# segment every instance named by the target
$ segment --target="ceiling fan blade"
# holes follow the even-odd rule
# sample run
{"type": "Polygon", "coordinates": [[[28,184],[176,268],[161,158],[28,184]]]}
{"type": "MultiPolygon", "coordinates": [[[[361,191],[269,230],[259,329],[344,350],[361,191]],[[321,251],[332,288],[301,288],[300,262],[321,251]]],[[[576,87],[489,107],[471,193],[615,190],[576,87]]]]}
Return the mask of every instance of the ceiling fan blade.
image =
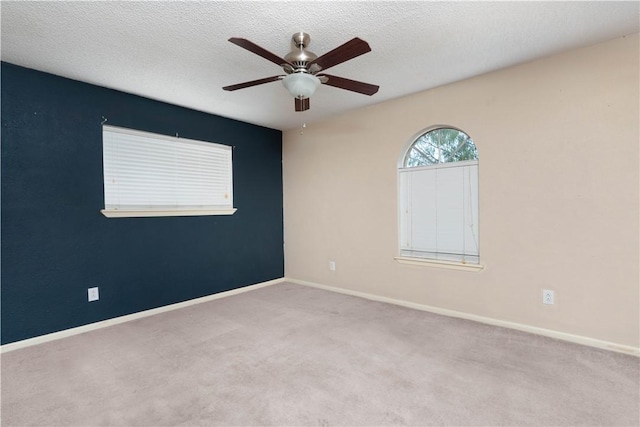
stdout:
{"type": "Polygon", "coordinates": [[[310,99],[308,98],[303,99],[295,98],[294,97],[295,103],[295,111],[299,112],[307,110],[310,108],[310,99]]]}
{"type": "Polygon", "coordinates": [[[239,38],[233,37],[229,39],[230,42],[239,46],[272,62],[279,66],[286,64],[291,64],[284,59],[272,53],[250,41],[243,38],[239,38]]]}
{"type": "Polygon", "coordinates": [[[317,64],[324,70],[371,51],[371,49],[367,42],[357,37],[322,55],[309,63],[309,67],[313,64],[317,64]]]}
{"type": "Polygon", "coordinates": [[[371,96],[379,91],[379,86],[366,83],[326,74],[316,76],[319,77],[327,77],[328,79],[324,84],[335,87],[371,96]]]}
{"type": "Polygon", "coordinates": [[[232,91],[245,88],[254,86],[279,80],[283,79],[283,76],[274,76],[252,81],[245,82],[233,85],[223,87],[222,89],[228,91],[232,91]]]}

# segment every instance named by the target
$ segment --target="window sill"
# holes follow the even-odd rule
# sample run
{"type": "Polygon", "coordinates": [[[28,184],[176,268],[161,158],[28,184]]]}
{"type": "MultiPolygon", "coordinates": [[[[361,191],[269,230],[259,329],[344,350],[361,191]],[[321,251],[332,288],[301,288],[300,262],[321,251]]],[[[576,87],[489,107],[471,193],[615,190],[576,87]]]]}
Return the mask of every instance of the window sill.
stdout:
{"type": "Polygon", "coordinates": [[[110,218],[148,217],[157,217],[180,216],[200,216],[223,215],[232,215],[237,211],[236,207],[231,209],[205,210],[110,210],[104,209],[100,211],[105,217],[110,218]]]}
{"type": "Polygon", "coordinates": [[[428,267],[450,269],[469,271],[479,271],[485,267],[480,264],[467,264],[459,262],[452,262],[418,258],[412,257],[405,257],[399,256],[394,258],[400,264],[424,267],[428,267]]]}

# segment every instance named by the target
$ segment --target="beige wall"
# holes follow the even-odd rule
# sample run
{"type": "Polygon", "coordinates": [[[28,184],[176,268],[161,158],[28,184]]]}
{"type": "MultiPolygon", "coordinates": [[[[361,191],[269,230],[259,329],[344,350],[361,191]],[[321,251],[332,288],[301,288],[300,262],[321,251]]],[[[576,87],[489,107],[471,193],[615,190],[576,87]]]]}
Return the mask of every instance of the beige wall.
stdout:
{"type": "Polygon", "coordinates": [[[639,114],[639,38],[636,34],[368,107],[307,127],[303,135],[296,129],[284,133],[285,263],[286,277],[592,338],[635,347],[639,347],[639,114]],[[394,259],[398,252],[397,161],[403,147],[417,131],[436,124],[449,124],[464,130],[474,139],[480,154],[480,253],[484,271],[474,272],[399,265],[394,259]],[[543,287],[556,291],[556,306],[545,306],[540,302],[543,287]],[[336,260],[336,272],[329,271],[328,260],[336,260]]]}

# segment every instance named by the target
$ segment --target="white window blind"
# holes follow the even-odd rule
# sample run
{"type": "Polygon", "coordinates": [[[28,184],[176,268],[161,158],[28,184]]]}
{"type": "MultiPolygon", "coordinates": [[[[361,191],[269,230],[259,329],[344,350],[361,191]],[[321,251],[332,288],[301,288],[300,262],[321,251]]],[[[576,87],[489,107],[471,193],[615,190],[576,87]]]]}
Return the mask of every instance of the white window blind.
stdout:
{"type": "Polygon", "coordinates": [[[214,212],[233,213],[232,160],[232,148],[224,145],[154,134],[105,125],[103,129],[103,157],[105,212],[122,211],[193,211],[193,216],[205,211],[214,212]]]}
{"type": "Polygon", "coordinates": [[[417,257],[448,261],[458,261],[472,263],[479,263],[478,232],[478,160],[438,164],[420,167],[403,168],[399,170],[400,186],[400,224],[401,256],[417,257]]]}

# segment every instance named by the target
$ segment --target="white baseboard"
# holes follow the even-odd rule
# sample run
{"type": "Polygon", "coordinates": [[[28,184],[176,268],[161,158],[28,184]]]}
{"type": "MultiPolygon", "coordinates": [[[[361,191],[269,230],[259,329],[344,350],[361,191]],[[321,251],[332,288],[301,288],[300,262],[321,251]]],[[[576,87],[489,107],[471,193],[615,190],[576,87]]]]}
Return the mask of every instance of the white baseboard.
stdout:
{"type": "Polygon", "coordinates": [[[482,323],[521,331],[535,334],[593,347],[636,356],[640,356],[640,347],[635,347],[562,332],[528,325],[491,318],[467,313],[390,298],[367,293],[334,287],[297,279],[286,278],[285,281],[292,283],[308,286],[376,301],[383,302],[442,315],[476,321],[482,323]]]}
{"type": "Polygon", "coordinates": [[[640,356],[640,348],[552,330],[518,323],[500,320],[482,316],[395,299],[362,292],[324,285],[302,280],[286,278],[281,278],[272,280],[169,305],[93,323],[28,339],[7,344],[0,346],[0,354],[19,349],[75,335],[134,320],[234,295],[285,282],[308,286],[380,302],[388,303],[437,314],[480,322],[486,324],[522,331],[589,346],[636,356],[640,356]]]}
{"type": "Polygon", "coordinates": [[[63,338],[126,322],[162,313],[234,295],[250,291],[283,282],[285,278],[280,278],[210,295],[186,301],[139,312],[68,329],[32,338],[3,345],[0,348],[0,354],[19,349],[63,338]]]}

